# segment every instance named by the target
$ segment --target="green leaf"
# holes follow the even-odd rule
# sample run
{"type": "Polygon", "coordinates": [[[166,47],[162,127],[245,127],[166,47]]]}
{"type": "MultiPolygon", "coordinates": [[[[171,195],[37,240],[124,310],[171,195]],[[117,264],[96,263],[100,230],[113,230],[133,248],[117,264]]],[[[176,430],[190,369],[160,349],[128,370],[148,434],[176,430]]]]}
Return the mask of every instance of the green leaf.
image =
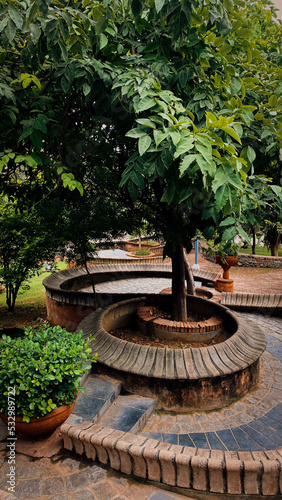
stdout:
{"type": "Polygon", "coordinates": [[[10,17],[13,21],[18,29],[21,29],[23,25],[23,19],[19,12],[10,4],[8,7],[8,9],[10,17]]]}
{"type": "Polygon", "coordinates": [[[236,221],[237,220],[233,217],[226,217],[228,218],[224,220],[220,223],[220,227],[225,226],[227,226],[234,225],[236,221]]]}
{"type": "Polygon", "coordinates": [[[16,25],[13,21],[12,19],[9,19],[7,23],[7,24],[6,28],[5,33],[7,37],[10,42],[14,39],[16,32],[16,25]]]}
{"type": "Polygon", "coordinates": [[[86,97],[91,91],[91,88],[89,84],[88,83],[84,83],[83,86],[83,93],[86,97]]]}
{"type": "Polygon", "coordinates": [[[194,145],[194,136],[189,136],[186,138],[184,138],[179,141],[177,145],[175,155],[174,153],[174,158],[178,158],[181,155],[186,153],[192,149],[193,149],[194,145]]]}
{"type": "Polygon", "coordinates": [[[215,196],[217,209],[220,210],[223,208],[227,201],[229,197],[229,191],[228,186],[225,185],[227,184],[224,184],[217,189],[215,196]]]}
{"type": "Polygon", "coordinates": [[[241,89],[242,85],[241,81],[240,79],[235,77],[231,77],[231,80],[230,87],[232,95],[237,95],[241,89]]]}
{"type": "Polygon", "coordinates": [[[170,205],[174,197],[175,193],[175,187],[172,185],[171,185],[165,190],[164,194],[161,199],[162,202],[166,202],[170,205]]]}
{"type": "Polygon", "coordinates": [[[143,176],[138,173],[139,172],[134,171],[131,176],[132,181],[136,184],[139,188],[144,189],[145,185],[143,176]]]}
{"type": "Polygon", "coordinates": [[[198,152],[204,157],[207,162],[211,162],[212,160],[212,152],[211,147],[209,148],[202,146],[196,143],[195,146],[198,152]]]}
{"type": "Polygon", "coordinates": [[[137,201],[138,197],[138,189],[136,185],[130,180],[128,184],[128,190],[132,199],[135,201],[137,201]]]}
{"type": "Polygon", "coordinates": [[[140,156],[141,156],[147,151],[150,146],[152,141],[151,142],[151,138],[149,135],[145,135],[145,136],[140,137],[138,143],[138,148],[140,156]]]}
{"type": "Polygon", "coordinates": [[[155,100],[148,96],[146,96],[146,97],[140,100],[136,108],[136,112],[138,113],[146,110],[151,108],[156,105],[156,104],[155,100]]]}
{"type": "Polygon", "coordinates": [[[153,134],[156,145],[157,148],[161,142],[168,137],[168,133],[162,132],[161,131],[156,129],[156,130],[153,131],[153,134]]]}
{"type": "Polygon", "coordinates": [[[186,156],[185,156],[180,165],[180,169],[179,167],[180,173],[180,177],[182,177],[186,171],[190,166],[196,159],[197,155],[195,154],[191,154],[186,156]]]}
{"type": "Polygon", "coordinates": [[[251,146],[248,146],[247,149],[247,157],[250,163],[252,164],[256,157],[256,154],[254,150],[251,146]]]}
{"type": "Polygon", "coordinates": [[[96,35],[99,35],[104,31],[107,26],[108,22],[106,16],[101,16],[98,20],[95,25],[95,31],[96,35]]]}
{"type": "Polygon", "coordinates": [[[132,129],[124,135],[127,137],[135,138],[139,138],[145,135],[146,135],[146,131],[139,128],[134,128],[136,129],[132,129]]]}
{"type": "Polygon", "coordinates": [[[245,241],[249,242],[249,237],[248,235],[243,228],[239,225],[238,227],[237,225],[237,231],[243,240],[247,240],[245,241]]]}
{"type": "Polygon", "coordinates": [[[108,43],[108,39],[107,37],[103,32],[100,36],[100,50],[102,50],[108,43]]]}
{"type": "Polygon", "coordinates": [[[225,241],[227,241],[232,240],[237,233],[236,227],[232,226],[232,227],[227,228],[224,232],[222,236],[222,240],[225,241]]]}
{"type": "Polygon", "coordinates": [[[161,12],[160,11],[164,5],[165,4],[165,0],[155,0],[155,7],[157,12],[161,12]]]}
{"type": "Polygon", "coordinates": [[[149,119],[143,118],[145,119],[141,118],[140,119],[136,119],[136,122],[142,125],[146,126],[150,128],[155,129],[156,127],[155,123],[153,122],[149,119]]]}
{"type": "Polygon", "coordinates": [[[232,137],[238,142],[241,144],[241,140],[238,134],[232,127],[228,126],[222,126],[221,129],[226,132],[226,133],[232,137]]]}

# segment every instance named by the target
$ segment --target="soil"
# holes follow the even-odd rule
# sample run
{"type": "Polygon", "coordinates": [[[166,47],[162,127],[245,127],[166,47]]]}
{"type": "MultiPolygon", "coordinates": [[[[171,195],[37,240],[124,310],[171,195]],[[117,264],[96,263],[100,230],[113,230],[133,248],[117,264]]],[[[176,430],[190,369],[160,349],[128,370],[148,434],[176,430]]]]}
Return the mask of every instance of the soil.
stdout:
{"type": "Polygon", "coordinates": [[[193,348],[205,347],[209,345],[217,344],[225,341],[228,337],[226,333],[222,332],[212,339],[208,341],[202,342],[194,342],[171,340],[163,340],[155,338],[151,338],[127,327],[122,329],[117,329],[110,331],[110,334],[120,339],[146,346],[162,348],[176,349],[193,348]]]}

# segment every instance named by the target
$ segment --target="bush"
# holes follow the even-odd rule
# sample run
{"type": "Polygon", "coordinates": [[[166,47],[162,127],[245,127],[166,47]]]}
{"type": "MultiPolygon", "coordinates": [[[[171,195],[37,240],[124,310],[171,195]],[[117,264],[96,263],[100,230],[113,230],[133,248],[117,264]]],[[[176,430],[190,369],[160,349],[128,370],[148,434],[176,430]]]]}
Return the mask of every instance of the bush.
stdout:
{"type": "MultiPolygon", "coordinates": [[[[45,325],[36,330],[31,327],[25,329],[23,338],[14,338],[4,335],[0,341],[0,412],[8,415],[8,390],[10,395],[11,388],[15,389],[15,398],[16,414],[23,417],[23,421],[29,422],[33,418],[38,418],[45,415],[54,409],[64,404],[70,404],[76,399],[80,377],[90,369],[91,365],[84,366],[86,362],[96,362],[97,354],[92,358],[92,350],[89,344],[94,338],[83,339],[83,332],[75,333],[69,332],[59,326],[45,325]]],[[[80,387],[81,392],[86,388],[80,387]]]]}

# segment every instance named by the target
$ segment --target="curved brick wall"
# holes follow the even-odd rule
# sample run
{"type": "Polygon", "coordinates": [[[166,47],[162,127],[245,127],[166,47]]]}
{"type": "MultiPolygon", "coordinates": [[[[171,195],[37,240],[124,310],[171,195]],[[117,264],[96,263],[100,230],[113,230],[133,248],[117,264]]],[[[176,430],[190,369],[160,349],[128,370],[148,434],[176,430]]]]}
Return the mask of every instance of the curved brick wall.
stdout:
{"type": "MultiPolygon", "coordinates": [[[[144,277],[171,278],[171,263],[165,263],[150,264],[146,263],[122,263],[118,262],[117,264],[105,264],[89,266],[90,277],[84,268],[74,268],[54,273],[43,280],[46,292],[47,319],[52,324],[57,324],[70,330],[74,331],[83,318],[99,307],[104,307],[108,305],[122,300],[140,296],[145,294],[137,293],[120,294],[118,293],[96,293],[80,292],[79,289],[91,286],[91,278],[95,284],[122,279],[144,277]]],[[[195,279],[200,279],[203,283],[212,282],[217,278],[218,274],[200,270],[194,272],[195,279]]]]}
{"type": "MultiPolygon", "coordinates": [[[[159,408],[171,411],[204,410],[221,408],[237,400],[256,386],[259,374],[259,360],[266,347],[265,336],[258,326],[238,318],[225,307],[200,298],[189,296],[189,306],[197,312],[207,311],[222,317],[229,339],[221,343],[200,348],[174,349],[166,349],[139,345],[115,337],[108,333],[111,329],[124,327],[134,321],[138,307],[145,304],[145,298],[128,300],[110,306],[103,310],[91,314],[81,322],[77,329],[82,329],[86,336],[92,334],[96,340],[92,347],[98,354],[98,362],[95,369],[121,380],[126,390],[145,396],[157,398],[159,408]]],[[[171,301],[171,295],[156,295],[146,300],[155,301],[167,310],[171,301]]]]}

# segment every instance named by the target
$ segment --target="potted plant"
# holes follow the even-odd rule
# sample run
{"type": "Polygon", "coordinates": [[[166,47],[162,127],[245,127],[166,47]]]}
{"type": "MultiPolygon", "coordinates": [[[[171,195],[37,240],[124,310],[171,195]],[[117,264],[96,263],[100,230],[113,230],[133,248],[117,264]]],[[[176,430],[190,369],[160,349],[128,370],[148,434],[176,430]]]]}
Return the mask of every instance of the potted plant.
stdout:
{"type": "Polygon", "coordinates": [[[233,241],[231,240],[226,242],[222,242],[218,244],[213,247],[212,252],[215,256],[216,261],[223,269],[223,279],[229,279],[229,271],[230,267],[234,265],[237,261],[237,257],[241,246],[233,241]]]}
{"type": "Polygon", "coordinates": [[[9,427],[13,427],[13,415],[16,414],[15,421],[16,431],[22,434],[33,435],[46,434],[54,430],[68,417],[72,410],[79,390],[83,392],[85,387],[79,387],[80,378],[92,367],[90,363],[96,361],[98,355],[92,356],[92,350],[89,343],[93,338],[84,339],[82,330],[77,333],[69,332],[59,326],[44,325],[36,329],[30,327],[25,329],[23,337],[14,338],[4,335],[0,341],[0,417],[9,427]]]}

